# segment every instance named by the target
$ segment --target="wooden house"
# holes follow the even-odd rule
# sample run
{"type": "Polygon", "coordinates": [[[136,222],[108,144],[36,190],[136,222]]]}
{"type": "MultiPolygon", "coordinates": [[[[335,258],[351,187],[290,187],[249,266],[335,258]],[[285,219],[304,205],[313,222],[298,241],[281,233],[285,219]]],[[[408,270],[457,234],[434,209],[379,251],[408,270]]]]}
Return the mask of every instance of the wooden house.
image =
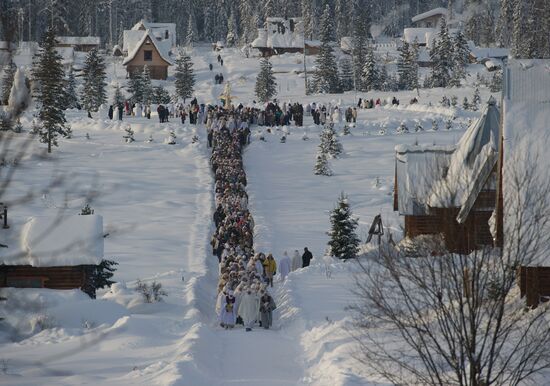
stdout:
{"type": "Polygon", "coordinates": [[[88,36],[84,37],[78,36],[56,36],[57,43],[56,47],[63,48],[71,48],[77,52],[88,52],[94,49],[100,49],[100,37],[88,36]]]}
{"type": "Polygon", "coordinates": [[[137,72],[142,72],[145,65],[148,66],[152,79],[159,79],[166,80],[168,75],[168,67],[172,65],[172,62],[169,56],[169,51],[166,46],[158,43],[156,38],[150,30],[148,30],[143,33],[141,40],[136,43],[134,47],[129,47],[128,56],[124,59],[123,64],[126,68],[129,76],[137,72]]]}
{"type": "MultiPolygon", "coordinates": [[[[32,218],[21,227],[20,231],[15,231],[18,236],[13,237],[8,243],[9,248],[3,249],[0,258],[0,287],[66,289],[80,289],[91,297],[95,298],[95,291],[91,280],[93,271],[103,258],[103,226],[102,217],[97,215],[87,215],[58,218],[32,218]]],[[[11,227],[17,229],[17,225],[11,227]]]]}
{"type": "Polygon", "coordinates": [[[304,35],[303,22],[302,18],[294,18],[268,17],[265,22],[263,28],[258,29],[258,37],[251,43],[251,47],[259,50],[262,56],[266,57],[288,53],[304,53],[304,48],[306,55],[315,55],[319,53],[320,41],[304,40],[304,35]]]}
{"type": "Polygon", "coordinates": [[[447,249],[452,252],[461,253],[469,253],[484,246],[493,245],[493,232],[489,222],[496,208],[498,145],[500,117],[495,101],[491,99],[484,109],[480,118],[472,123],[456,147],[441,147],[397,146],[396,151],[394,209],[405,217],[405,237],[412,238],[422,235],[442,235],[447,249]]]}
{"type": "Polygon", "coordinates": [[[439,28],[442,19],[447,18],[447,14],[448,12],[446,8],[439,7],[417,15],[412,18],[412,22],[414,23],[417,28],[439,28]]]}

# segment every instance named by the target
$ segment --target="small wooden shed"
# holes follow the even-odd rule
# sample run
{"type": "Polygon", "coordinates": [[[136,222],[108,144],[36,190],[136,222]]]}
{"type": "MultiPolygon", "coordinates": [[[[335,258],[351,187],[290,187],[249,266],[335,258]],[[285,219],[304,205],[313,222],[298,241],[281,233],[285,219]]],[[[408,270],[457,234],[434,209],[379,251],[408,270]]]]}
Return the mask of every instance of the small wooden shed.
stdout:
{"type": "Polygon", "coordinates": [[[95,290],[92,284],[92,275],[96,267],[101,261],[103,257],[103,224],[102,217],[98,215],[88,215],[84,216],[74,216],[59,218],[47,218],[35,217],[30,219],[20,230],[19,240],[13,239],[15,244],[19,241],[19,245],[10,245],[8,249],[3,249],[0,258],[0,287],[67,289],[80,289],[91,297],[95,299],[95,290]]]}
{"type": "Polygon", "coordinates": [[[500,115],[493,98],[485,107],[480,118],[472,123],[456,147],[443,147],[439,146],[421,147],[397,146],[396,151],[394,210],[405,216],[405,237],[412,238],[422,235],[442,234],[447,248],[451,252],[467,254],[484,246],[493,245],[493,230],[490,224],[496,205],[498,146],[500,115]]]}
{"type": "Polygon", "coordinates": [[[148,66],[150,73],[152,79],[166,80],[168,75],[168,67],[172,65],[172,62],[169,56],[169,48],[157,41],[157,40],[150,30],[145,31],[141,40],[137,42],[135,46],[128,48],[128,56],[124,59],[123,64],[126,67],[128,75],[131,76],[135,73],[139,73],[143,71],[144,66],[148,66]]]}

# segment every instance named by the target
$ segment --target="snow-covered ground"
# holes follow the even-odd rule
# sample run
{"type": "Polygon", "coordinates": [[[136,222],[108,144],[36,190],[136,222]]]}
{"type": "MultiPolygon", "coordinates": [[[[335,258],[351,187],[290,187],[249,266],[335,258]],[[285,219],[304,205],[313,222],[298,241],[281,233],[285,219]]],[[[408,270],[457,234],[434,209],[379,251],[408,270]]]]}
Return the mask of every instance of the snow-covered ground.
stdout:
{"type": "MultiPolygon", "coordinates": [[[[461,109],[437,107],[442,95],[472,98],[472,87],[455,90],[421,90],[418,105],[405,106],[417,92],[395,93],[403,106],[361,110],[357,125],[348,136],[339,136],[345,151],[340,159],[331,160],[334,177],[314,176],[313,169],[320,131],[307,116],[303,128],[290,127],[286,143],[280,143],[281,130],[265,135],[266,142],[258,140],[260,128],[253,127],[252,144],[243,152],[251,211],[255,220],[255,249],[273,253],[276,258],[308,245],[315,257],[311,267],[293,272],[284,283],[277,282],[274,291],[277,306],[273,330],[246,333],[241,329],[226,331],[217,326],[214,310],[217,278],[217,261],[208,245],[212,231],[213,185],[204,128],[184,125],[176,121],[161,125],[154,119],[128,118],[120,124],[103,116],[87,119],[85,113],[73,111],[67,114],[75,136],[62,140],[51,156],[40,157],[38,143],[22,162],[7,195],[18,198],[28,191],[41,191],[56,174],[66,175],[66,182],[46,194],[40,194],[24,205],[9,208],[13,234],[30,215],[50,216],[60,212],[79,213],[88,192],[95,192],[91,205],[105,220],[105,256],[119,263],[112,289],[98,292],[98,300],[91,300],[78,291],[6,290],[1,314],[7,318],[0,342],[1,383],[16,385],[132,384],[189,385],[363,385],[375,382],[353,357],[355,343],[348,333],[352,320],[346,306],[352,303],[354,264],[329,261],[323,258],[329,226],[329,214],[342,190],[348,195],[354,214],[359,217],[359,233],[363,241],[374,215],[380,214],[397,239],[401,237],[399,217],[392,210],[392,189],[394,174],[394,146],[400,144],[456,144],[473,113],[461,109]],[[163,303],[145,304],[134,290],[137,280],[160,282],[168,294],[163,303]],[[128,144],[122,140],[127,123],[134,129],[136,142],[128,144]],[[177,133],[177,146],[163,143],[171,128],[177,133]],[[398,135],[396,129],[403,121],[412,132],[398,135]],[[454,116],[452,130],[444,130],[444,123],[454,116]],[[414,133],[415,122],[420,122],[426,131],[414,133]],[[439,122],[439,131],[430,131],[434,119],[439,122]],[[191,137],[198,134],[200,142],[193,145],[191,137]],[[154,143],[144,142],[152,134],[154,143]],[[301,139],[305,131],[310,140],[301,139]]],[[[224,87],[213,84],[214,73],[222,71],[239,103],[251,104],[258,59],[242,57],[236,49],[223,51],[224,67],[217,66],[214,52],[199,47],[193,52],[199,102],[215,102],[224,87]],[[216,64],[213,73],[208,70],[209,62],[216,64]]],[[[355,104],[356,97],[390,98],[394,93],[303,96],[301,55],[286,55],[272,59],[279,84],[279,100],[335,102],[344,107],[355,104]]],[[[124,80],[120,64],[110,66],[111,84],[124,80]]],[[[484,100],[489,92],[482,88],[484,100]]],[[[22,122],[28,125],[29,115],[22,122]]]]}

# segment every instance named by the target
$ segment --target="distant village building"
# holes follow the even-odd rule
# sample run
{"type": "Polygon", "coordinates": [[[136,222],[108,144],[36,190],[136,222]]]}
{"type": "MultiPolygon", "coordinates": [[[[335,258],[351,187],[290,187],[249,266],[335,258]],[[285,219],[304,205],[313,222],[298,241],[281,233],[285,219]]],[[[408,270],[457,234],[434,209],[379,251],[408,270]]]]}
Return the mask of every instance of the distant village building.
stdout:
{"type": "MultiPolygon", "coordinates": [[[[95,298],[95,290],[92,284],[92,273],[94,269],[102,260],[104,243],[102,217],[97,215],[87,215],[62,218],[50,217],[46,218],[38,217],[31,218],[9,242],[9,248],[2,248],[0,256],[0,287],[67,289],[79,289],[95,298]]],[[[3,230],[3,232],[10,232],[17,227],[13,226],[11,230],[3,230]]]]}
{"type": "Polygon", "coordinates": [[[152,79],[157,79],[166,80],[168,72],[168,67],[172,65],[171,56],[175,50],[176,46],[176,25],[172,23],[150,23],[142,20],[135,25],[131,30],[125,30],[123,34],[123,46],[122,51],[124,55],[127,55],[123,62],[130,76],[134,73],[142,71],[146,64],[149,68],[152,79]]]}
{"type": "Polygon", "coordinates": [[[132,49],[124,60],[122,65],[126,66],[127,72],[130,77],[135,73],[143,71],[144,66],[148,66],[150,73],[152,79],[166,80],[168,73],[168,67],[172,65],[172,62],[169,56],[169,51],[166,51],[167,46],[159,44],[150,30],[146,30],[143,34],[142,38],[132,49]]]}
{"type": "Polygon", "coordinates": [[[447,19],[448,14],[448,10],[445,8],[439,7],[417,15],[412,18],[412,22],[414,23],[416,28],[434,28],[439,29],[442,19],[447,19]]]}
{"type": "Polygon", "coordinates": [[[262,56],[266,57],[274,55],[278,55],[286,53],[303,53],[305,48],[306,55],[314,55],[318,54],[320,45],[319,41],[304,40],[304,28],[302,18],[294,18],[268,17],[265,22],[264,27],[258,30],[258,37],[251,43],[251,47],[259,50],[262,56]]]}
{"type": "Polygon", "coordinates": [[[66,48],[71,48],[77,52],[88,52],[94,49],[100,49],[100,37],[86,36],[87,37],[71,36],[56,36],[57,43],[57,47],[66,48]]]}
{"type": "Polygon", "coordinates": [[[497,169],[500,123],[500,113],[493,98],[484,108],[480,118],[473,122],[455,147],[427,146],[397,146],[396,151],[394,209],[405,217],[405,236],[411,239],[422,235],[441,235],[449,252],[468,253],[487,245],[493,245],[493,236],[489,222],[496,207],[496,197],[498,173],[497,169]]]}

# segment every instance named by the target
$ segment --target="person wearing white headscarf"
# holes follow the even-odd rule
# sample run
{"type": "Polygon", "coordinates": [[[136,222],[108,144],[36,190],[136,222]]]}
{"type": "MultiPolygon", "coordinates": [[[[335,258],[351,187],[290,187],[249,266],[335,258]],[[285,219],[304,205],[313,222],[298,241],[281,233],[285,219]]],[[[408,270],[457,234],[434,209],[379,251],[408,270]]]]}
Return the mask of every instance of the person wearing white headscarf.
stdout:
{"type": "Polygon", "coordinates": [[[295,250],[292,259],[291,266],[291,270],[294,271],[302,267],[303,261],[302,263],[302,258],[300,255],[298,250],[295,250]]]}
{"type": "Polygon", "coordinates": [[[233,295],[233,291],[228,291],[228,294],[224,297],[222,299],[221,309],[220,320],[221,325],[227,329],[229,328],[233,328],[236,322],[235,298],[233,295]]]}
{"type": "Polygon", "coordinates": [[[292,264],[290,259],[286,251],[285,251],[283,255],[283,258],[280,260],[278,265],[281,278],[282,281],[285,281],[287,275],[290,273],[292,264]]]}

